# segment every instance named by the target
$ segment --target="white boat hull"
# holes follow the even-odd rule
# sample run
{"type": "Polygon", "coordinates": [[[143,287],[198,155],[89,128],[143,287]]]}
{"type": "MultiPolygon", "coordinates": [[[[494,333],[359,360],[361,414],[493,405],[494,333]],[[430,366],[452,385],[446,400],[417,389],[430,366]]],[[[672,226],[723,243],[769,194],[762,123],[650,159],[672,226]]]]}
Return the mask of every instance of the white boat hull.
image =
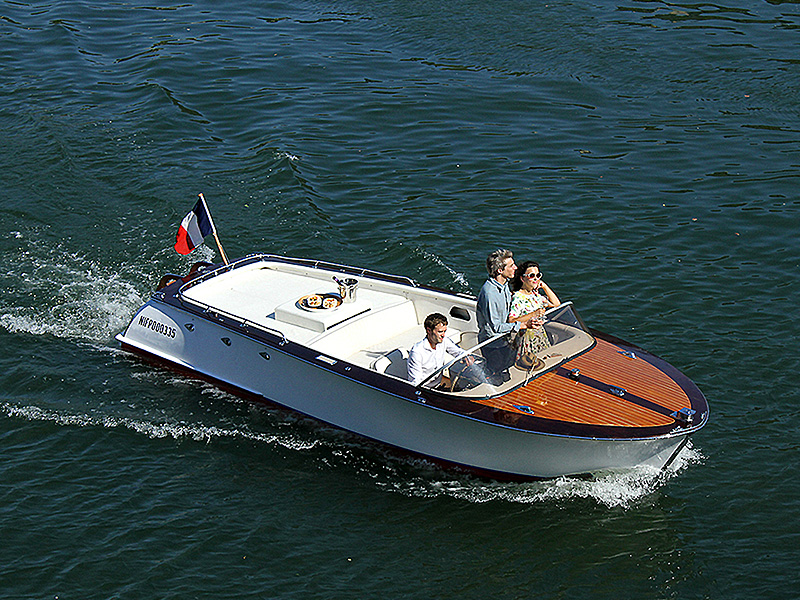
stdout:
{"type": "Polygon", "coordinates": [[[338,361],[325,355],[301,358],[285,351],[280,344],[268,345],[248,334],[246,327],[236,328],[221,324],[212,315],[203,317],[153,298],[140,309],[125,332],[116,337],[124,347],[171,364],[199,376],[231,386],[248,395],[256,396],[348,431],[421,456],[499,478],[546,478],[611,469],[624,469],[644,465],[660,468],[671,459],[689,432],[643,438],[592,438],[528,431],[449,412],[426,404],[422,396],[405,397],[369,384],[348,374],[349,368],[332,368],[338,361]]]}

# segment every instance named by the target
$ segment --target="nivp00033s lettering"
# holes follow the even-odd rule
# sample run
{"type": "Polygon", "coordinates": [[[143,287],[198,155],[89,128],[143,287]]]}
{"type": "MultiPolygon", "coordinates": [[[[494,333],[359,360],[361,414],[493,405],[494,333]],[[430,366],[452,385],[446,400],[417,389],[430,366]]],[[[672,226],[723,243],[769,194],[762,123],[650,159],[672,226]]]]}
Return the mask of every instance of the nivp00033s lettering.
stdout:
{"type": "Polygon", "coordinates": [[[142,315],[137,324],[170,338],[176,338],[176,329],[147,317],[142,315]]]}

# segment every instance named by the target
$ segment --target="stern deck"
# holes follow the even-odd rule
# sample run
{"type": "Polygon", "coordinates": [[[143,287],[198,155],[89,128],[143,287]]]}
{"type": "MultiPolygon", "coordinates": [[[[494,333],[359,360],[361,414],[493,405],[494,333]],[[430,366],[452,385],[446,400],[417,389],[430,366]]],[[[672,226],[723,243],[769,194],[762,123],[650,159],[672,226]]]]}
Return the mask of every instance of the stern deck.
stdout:
{"type": "MultiPolygon", "coordinates": [[[[455,304],[465,310],[474,326],[474,301],[446,297],[426,289],[417,289],[394,282],[360,278],[355,300],[332,309],[309,309],[299,301],[311,294],[338,297],[338,285],[331,279],[337,272],[289,264],[273,264],[261,261],[222,273],[182,291],[182,298],[209,310],[221,312],[272,331],[280,332],[288,340],[306,346],[337,359],[367,368],[374,368],[377,360],[395,351],[406,356],[411,346],[424,336],[423,322],[426,315],[435,310],[447,314],[455,304]]],[[[460,341],[461,330],[452,325],[447,332],[455,341],[460,341]]],[[[396,369],[384,372],[404,379],[396,369]]]]}

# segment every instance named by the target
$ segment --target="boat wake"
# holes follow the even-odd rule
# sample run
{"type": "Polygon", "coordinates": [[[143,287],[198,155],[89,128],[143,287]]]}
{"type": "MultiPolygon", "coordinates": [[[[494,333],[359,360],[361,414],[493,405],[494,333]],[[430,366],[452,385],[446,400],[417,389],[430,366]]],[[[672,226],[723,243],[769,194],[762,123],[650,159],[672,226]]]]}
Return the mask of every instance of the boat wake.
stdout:
{"type": "Polygon", "coordinates": [[[431,262],[446,271],[452,279],[453,283],[457,284],[463,292],[469,293],[470,289],[469,282],[465,274],[457,271],[448,265],[438,256],[426,250],[416,248],[415,253],[419,254],[424,260],[431,262]]]}
{"type": "MultiPolygon", "coordinates": [[[[590,477],[562,477],[550,480],[519,483],[496,482],[444,470],[426,460],[396,455],[382,447],[285,411],[252,405],[209,384],[202,384],[202,393],[214,396],[215,403],[227,401],[239,407],[247,407],[247,419],[268,431],[255,431],[242,421],[219,426],[203,424],[194,419],[178,419],[167,416],[162,420],[109,414],[71,413],[56,409],[0,402],[0,413],[12,418],[52,422],[63,426],[121,428],[155,439],[189,440],[209,444],[223,439],[256,442],[304,453],[311,452],[311,461],[325,469],[349,471],[372,482],[378,489],[411,497],[429,498],[448,497],[472,503],[484,503],[500,501],[522,504],[550,503],[588,499],[610,508],[629,508],[651,496],[677,474],[691,465],[703,462],[703,454],[689,442],[666,472],[644,467],[615,472],[600,473],[590,477]]],[[[191,381],[178,377],[171,380],[172,384],[187,384],[191,381]]]]}
{"type": "Polygon", "coordinates": [[[656,468],[640,467],[619,471],[611,471],[584,477],[560,477],[555,479],[532,482],[516,483],[490,482],[469,477],[451,478],[423,476],[379,482],[381,487],[409,496],[424,497],[446,496],[474,503],[501,501],[523,504],[552,503],[587,499],[610,508],[630,508],[649,498],[661,488],[673,477],[690,465],[702,462],[704,458],[701,452],[689,442],[669,468],[663,472],[656,468]]]}
{"type": "MultiPolygon", "coordinates": [[[[30,249],[22,249],[6,264],[14,266],[2,275],[6,289],[13,291],[0,311],[0,325],[12,333],[49,334],[60,338],[81,339],[93,342],[106,341],[126,325],[129,318],[143,301],[133,284],[117,271],[103,266],[76,253],[69,253],[58,247],[40,246],[30,241],[30,249]]],[[[15,233],[17,237],[23,238],[21,233],[15,233]]]]}
{"type": "Polygon", "coordinates": [[[291,450],[302,451],[308,450],[318,445],[317,441],[307,441],[291,435],[255,432],[239,428],[199,424],[185,421],[173,422],[169,421],[157,422],[145,419],[115,415],[100,415],[84,413],[65,413],[57,410],[33,406],[21,406],[2,401],[0,405],[0,412],[8,417],[24,419],[32,421],[45,421],[64,426],[116,428],[123,428],[153,439],[171,438],[178,440],[185,439],[207,443],[222,439],[233,439],[255,441],[272,445],[278,445],[291,450]]]}
{"type": "MultiPolygon", "coordinates": [[[[158,272],[147,272],[159,268],[153,264],[130,263],[115,267],[98,262],[76,252],[70,252],[60,245],[51,245],[21,232],[10,232],[17,246],[13,251],[13,256],[7,256],[5,262],[9,267],[0,277],[0,284],[9,292],[0,313],[0,326],[12,333],[28,333],[34,335],[50,335],[60,338],[105,344],[124,328],[152,288],[152,281],[159,276],[158,272]]],[[[213,257],[213,251],[201,247],[195,260],[204,260],[203,250],[213,257]]]]}

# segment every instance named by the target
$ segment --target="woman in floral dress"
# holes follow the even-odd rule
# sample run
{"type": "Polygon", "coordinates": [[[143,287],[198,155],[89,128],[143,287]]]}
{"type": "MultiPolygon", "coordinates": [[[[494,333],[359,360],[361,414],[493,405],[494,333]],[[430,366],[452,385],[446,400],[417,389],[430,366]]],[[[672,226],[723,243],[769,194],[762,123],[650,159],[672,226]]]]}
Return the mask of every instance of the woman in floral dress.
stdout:
{"type": "Polygon", "coordinates": [[[543,280],[539,264],[533,261],[525,261],[520,265],[512,282],[513,293],[509,315],[509,322],[532,320],[534,327],[521,330],[515,341],[516,349],[516,364],[524,366],[535,363],[533,358],[536,352],[548,348],[550,344],[543,326],[545,310],[551,307],[560,305],[560,301],[557,296],[543,280]]]}

